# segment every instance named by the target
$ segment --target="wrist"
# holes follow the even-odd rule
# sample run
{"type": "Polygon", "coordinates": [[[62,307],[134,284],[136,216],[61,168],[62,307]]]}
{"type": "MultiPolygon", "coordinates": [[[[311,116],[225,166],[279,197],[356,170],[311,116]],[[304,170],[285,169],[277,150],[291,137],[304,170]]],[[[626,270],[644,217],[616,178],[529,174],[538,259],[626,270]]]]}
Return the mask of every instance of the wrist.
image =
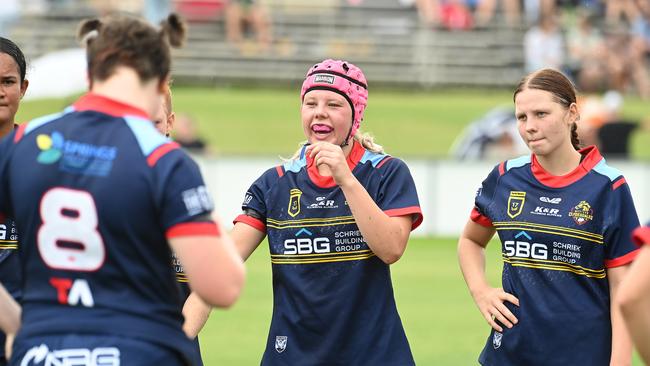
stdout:
{"type": "Polygon", "coordinates": [[[358,184],[358,182],[355,176],[350,172],[350,173],[345,176],[347,177],[345,177],[339,181],[337,183],[341,189],[346,190],[351,188],[357,184],[358,184]]]}

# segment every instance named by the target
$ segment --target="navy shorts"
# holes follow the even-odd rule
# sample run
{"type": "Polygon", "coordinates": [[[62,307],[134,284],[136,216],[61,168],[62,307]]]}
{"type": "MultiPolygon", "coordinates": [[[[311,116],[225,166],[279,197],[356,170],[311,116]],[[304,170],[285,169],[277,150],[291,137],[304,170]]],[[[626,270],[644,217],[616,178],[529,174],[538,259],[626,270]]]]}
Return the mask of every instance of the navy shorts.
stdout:
{"type": "Polygon", "coordinates": [[[183,357],[173,349],[141,340],[109,335],[87,335],[51,335],[39,337],[17,338],[14,344],[12,357],[9,363],[10,366],[34,366],[68,364],[91,366],[115,366],[119,365],[140,366],[186,366],[191,364],[184,361],[183,357]]]}

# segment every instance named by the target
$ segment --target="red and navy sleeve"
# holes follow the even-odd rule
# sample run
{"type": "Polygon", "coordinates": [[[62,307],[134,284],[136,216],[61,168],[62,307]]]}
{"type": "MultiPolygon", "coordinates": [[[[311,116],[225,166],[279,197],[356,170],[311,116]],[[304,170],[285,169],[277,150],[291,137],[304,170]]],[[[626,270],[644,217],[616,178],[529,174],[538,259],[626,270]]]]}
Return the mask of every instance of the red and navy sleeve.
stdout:
{"type": "Polygon", "coordinates": [[[504,162],[495,167],[477,190],[475,198],[475,206],[470,215],[471,220],[485,227],[491,227],[493,226],[489,208],[493,200],[500,176],[504,174],[504,162]]]}
{"type": "Polygon", "coordinates": [[[635,244],[639,246],[646,245],[650,245],[650,222],[649,222],[644,226],[639,227],[633,231],[633,240],[635,244]]]}
{"type": "Polygon", "coordinates": [[[604,242],[606,246],[606,250],[605,267],[609,268],[621,266],[628,264],[635,258],[638,253],[638,247],[632,242],[632,233],[640,224],[628,184],[621,178],[613,181],[612,190],[609,202],[609,209],[605,212],[608,214],[604,233],[604,242]],[[620,181],[624,183],[616,183],[620,181]]]}
{"type": "Polygon", "coordinates": [[[213,202],[206,187],[198,166],[192,159],[179,149],[171,149],[158,159],[153,167],[155,176],[156,191],[161,221],[166,233],[167,238],[198,235],[219,236],[220,230],[209,215],[213,209],[213,202]]]}
{"type": "Polygon", "coordinates": [[[398,158],[392,158],[380,166],[381,176],[381,180],[375,201],[379,207],[389,216],[393,217],[410,215],[412,218],[412,231],[422,223],[423,219],[415,184],[412,176],[406,164],[398,158]]]}
{"type": "Polygon", "coordinates": [[[234,219],[234,223],[240,222],[248,225],[262,232],[266,233],[266,228],[267,208],[266,201],[268,193],[271,188],[283,174],[283,168],[280,166],[268,170],[254,182],[246,192],[242,204],[242,213],[234,219]]]}

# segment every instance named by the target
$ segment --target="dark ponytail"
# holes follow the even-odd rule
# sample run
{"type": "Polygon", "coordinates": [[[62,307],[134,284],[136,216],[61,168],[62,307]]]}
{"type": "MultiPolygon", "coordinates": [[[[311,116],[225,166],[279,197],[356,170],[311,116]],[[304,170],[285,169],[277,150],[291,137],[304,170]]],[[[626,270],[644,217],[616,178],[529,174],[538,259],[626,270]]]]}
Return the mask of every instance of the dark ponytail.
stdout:
{"type": "Polygon", "coordinates": [[[573,122],[571,126],[571,141],[572,145],[575,150],[580,150],[581,148],[581,144],[578,136],[577,129],[577,123],[573,122]]]}

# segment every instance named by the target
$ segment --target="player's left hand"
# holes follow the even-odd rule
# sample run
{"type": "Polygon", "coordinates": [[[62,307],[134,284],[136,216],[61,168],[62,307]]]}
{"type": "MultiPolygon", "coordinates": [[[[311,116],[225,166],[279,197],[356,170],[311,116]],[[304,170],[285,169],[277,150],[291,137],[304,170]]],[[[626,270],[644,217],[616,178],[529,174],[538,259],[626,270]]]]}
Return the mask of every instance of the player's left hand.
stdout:
{"type": "Polygon", "coordinates": [[[330,170],[334,181],[340,186],[350,183],[354,178],[348,164],[345,156],[341,147],[328,142],[321,141],[308,146],[306,152],[314,162],[315,166],[326,165],[330,170]]]}

